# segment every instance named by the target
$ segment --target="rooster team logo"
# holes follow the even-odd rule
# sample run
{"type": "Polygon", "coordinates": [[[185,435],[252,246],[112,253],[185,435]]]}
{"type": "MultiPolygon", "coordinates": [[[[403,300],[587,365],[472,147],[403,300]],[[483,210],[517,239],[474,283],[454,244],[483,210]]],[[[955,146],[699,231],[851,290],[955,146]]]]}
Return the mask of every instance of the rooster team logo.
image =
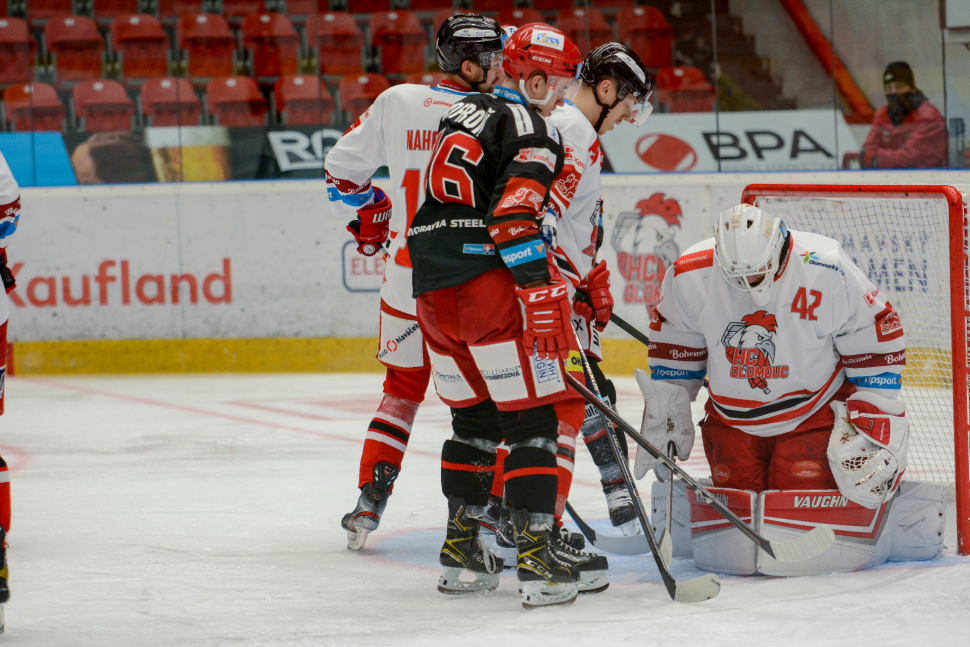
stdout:
{"type": "Polygon", "coordinates": [[[610,242],[617,254],[617,266],[626,283],[623,293],[624,304],[642,304],[648,311],[660,301],[661,286],[666,270],[672,266],[681,254],[675,239],[676,234],[681,228],[682,209],[676,199],[668,198],[662,193],[655,193],[647,199],[641,200],[636,204],[636,211],[620,213],[610,242]]]}
{"type": "Polygon", "coordinates": [[[770,393],[767,379],[781,379],[789,377],[789,365],[773,365],[776,351],[773,339],[777,330],[777,322],[776,317],[762,310],[742,317],[742,321],[729,323],[722,336],[721,342],[725,347],[726,357],[731,364],[730,375],[736,379],[746,379],[752,389],[760,389],[766,394],[770,393]]]}

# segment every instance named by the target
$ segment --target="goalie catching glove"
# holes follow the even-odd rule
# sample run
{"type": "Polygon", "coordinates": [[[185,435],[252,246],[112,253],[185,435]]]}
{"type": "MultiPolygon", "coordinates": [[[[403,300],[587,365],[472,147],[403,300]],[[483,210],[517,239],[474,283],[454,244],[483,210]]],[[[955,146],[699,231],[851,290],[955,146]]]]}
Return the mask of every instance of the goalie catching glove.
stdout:
{"type": "Polygon", "coordinates": [[[909,427],[905,414],[905,404],[899,400],[892,400],[867,392],[858,392],[848,397],[846,402],[832,402],[831,406],[835,415],[835,422],[827,451],[827,457],[835,480],[841,493],[853,502],[870,509],[877,508],[895,492],[907,463],[909,427]]]}
{"type": "Polygon", "coordinates": [[[573,307],[575,313],[585,318],[587,323],[594,322],[597,330],[603,331],[610,320],[614,305],[613,297],[610,292],[610,274],[605,261],[601,261],[598,265],[594,266],[577,288],[577,292],[573,307]],[[580,297],[582,292],[587,298],[580,297]]]}
{"type": "MultiPolygon", "coordinates": [[[[689,457],[694,443],[695,431],[692,419],[689,394],[684,387],[658,380],[654,380],[644,371],[636,369],[636,378],[644,398],[645,404],[641,433],[645,440],[662,452],[666,452],[669,443],[675,443],[677,459],[685,462],[689,457]]],[[[642,479],[648,471],[660,465],[660,460],[654,457],[642,448],[638,448],[634,471],[636,479],[642,479]]]]}
{"type": "Polygon", "coordinates": [[[357,249],[360,254],[367,256],[373,256],[387,240],[390,232],[390,222],[392,213],[390,200],[381,189],[374,186],[373,190],[375,195],[374,202],[357,210],[358,218],[347,225],[347,230],[352,233],[358,245],[357,249]]]}

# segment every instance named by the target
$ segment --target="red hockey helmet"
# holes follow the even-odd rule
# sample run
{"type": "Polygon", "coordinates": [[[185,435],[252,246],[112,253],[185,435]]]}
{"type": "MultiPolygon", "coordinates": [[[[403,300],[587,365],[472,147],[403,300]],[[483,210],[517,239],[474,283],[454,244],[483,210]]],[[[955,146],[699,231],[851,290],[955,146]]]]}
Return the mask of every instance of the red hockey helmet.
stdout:
{"type": "Polygon", "coordinates": [[[563,32],[549,25],[541,23],[533,23],[521,27],[506,40],[503,67],[506,73],[511,79],[519,81],[520,90],[527,100],[536,105],[544,105],[558,91],[564,92],[576,77],[581,58],[578,48],[567,38],[563,32]],[[541,101],[530,99],[525,92],[524,81],[536,70],[544,72],[550,93],[541,101]]]}

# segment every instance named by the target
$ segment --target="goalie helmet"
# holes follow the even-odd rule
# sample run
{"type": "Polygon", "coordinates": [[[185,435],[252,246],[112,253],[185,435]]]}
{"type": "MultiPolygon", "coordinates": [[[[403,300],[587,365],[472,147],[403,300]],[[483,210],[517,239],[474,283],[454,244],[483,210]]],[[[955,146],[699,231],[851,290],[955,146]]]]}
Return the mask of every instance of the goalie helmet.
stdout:
{"type": "Polygon", "coordinates": [[[508,37],[505,47],[503,67],[506,74],[513,80],[517,80],[520,93],[534,106],[543,106],[558,92],[563,94],[575,78],[581,57],[578,49],[560,30],[542,23],[533,23],[522,27],[508,37]],[[538,100],[529,98],[525,88],[525,82],[534,71],[540,71],[545,74],[548,92],[546,97],[538,100]]]}
{"type": "Polygon", "coordinates": [[[779,218],[773,218],[763,210],[746,204],[742,204],[723,211],[714,227],[715,253],[719,269],[727,282],[734,287],[750,294],[756,305],[765,306],[770,299],[771,291],[788,244],[789,234],[784,222],[779,218]]]}
{"type": "Polygon", "coordinates": [[[611,42],[599,46],[590,52],[583,63],[579,77],[587,85],[592,88],[597,103],[603,109],[594,128],[598,132],[609,111],[629,96],[634,99],[633,122],[638,128],[652,112],[653,108],[649,101],[652,92],[653,80],[639,56],[630,48],[618,42],[611,42]],[[611,105],[602,102],[596,90],[599,83],[606,79],[611,79],[618,85],[616,99],[611,105]]]}
{"type": "Polygon", "coordinates": [[[495,19],[475,14],[457,14],[446,19],[439,29],[436,44],[437,58],[442,71],[446,73],[458,75],[477,93],[480,82],[472,81],[464,76],[461,70],[462,63],[467,60],[476,61],[486,74],[491,68],[502,65],[503,31],[495,19]]]}

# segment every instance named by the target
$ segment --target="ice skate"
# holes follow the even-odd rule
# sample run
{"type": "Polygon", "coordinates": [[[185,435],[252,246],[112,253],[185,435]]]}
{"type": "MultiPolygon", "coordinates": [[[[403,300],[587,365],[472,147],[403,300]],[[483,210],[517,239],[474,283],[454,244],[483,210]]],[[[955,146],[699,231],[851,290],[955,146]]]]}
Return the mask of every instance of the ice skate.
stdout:
{"type": "Polygon", "coordinates": [[[456,497],[449,497],[449,516],[446,538],[439,555],[439,560],[444,569],[438,583],[438,591],[447,594],[456,595],[482,591],[486,592],[495,590],[499,583],[499,574],[503,567],[503,560],[494,556],[479,536],[480,524],[478,517],[484,513],[484,507],[466,506],[463,499],[456,497]],[[471,575],[471,579],[460,579],[463,574],[471,575]]]}
{"type": "Polygon", "coordinates": [[[584,549],[586,545],[585,537],[580,533],[570,531],[564,527],[560,527],[559,532],[560,538],[563,543],[572,548],[580,551],[584,549]]]}
{"type": "Polygon", "coordinates": [[[642,533],[631,496],[624,484],[620,483],[602,483],[607,502],[611,524],[619,529],[625,537],[642,533]]]}
{"type": "Polygon", "coordinates": [[[490,496],[480,521],[480,536],[493,547],[495,543],[495,535],[500,521],[502,502],[499,497],[490,496]]]}
{"type": "Polygon", "coordinates": [[[503,502],[500,506],[499,513],[500,511],[499,519],[494,537],[495,543],[494,553],[505,561],[505,568],[512,568],[515,564],[517,553],[515,538],[515,531],[512,522],[512,510],[510,506],[503,502]]]}
{"type": "Polygon", "coordinates": [[[525,509],[516,509],[511,512],[518,554],[517,559],[517,572],[523,607],[529,609],[549,606],[570,604],[574,602],[578,593],[579,571],[569,562],[560,560],[550,547],[550,536],[555,525],[551,515],[532,515],[525,509]],[[535,518],[549,516],[548,521],[535,518]]]}
{"type": "Polygon", "coordinates": [[[364,483],[355,509],[342,518],[341,525],[347,531],[348,549],[358,551],[363,547],[370,532],[377,529],[393,485],[399,473],[398,468],[386,462],[382,462],[375,465],[373,483],[364,483]]]}
{"type": "Polygon", "coordinates": [[[565,537],[570,535],[574,536],[579,533],[571,533],[567,530],[555,527],[550,534],[549,543],[550,550],[558,560],[573,565],[579,572],[578,594],[585,594],[598,593],[607,590],[609,583],[606,572],[608,568],[608,561],[606,557],[598,554],[583,552],[575,548],[565,541],[565,537]]]}

